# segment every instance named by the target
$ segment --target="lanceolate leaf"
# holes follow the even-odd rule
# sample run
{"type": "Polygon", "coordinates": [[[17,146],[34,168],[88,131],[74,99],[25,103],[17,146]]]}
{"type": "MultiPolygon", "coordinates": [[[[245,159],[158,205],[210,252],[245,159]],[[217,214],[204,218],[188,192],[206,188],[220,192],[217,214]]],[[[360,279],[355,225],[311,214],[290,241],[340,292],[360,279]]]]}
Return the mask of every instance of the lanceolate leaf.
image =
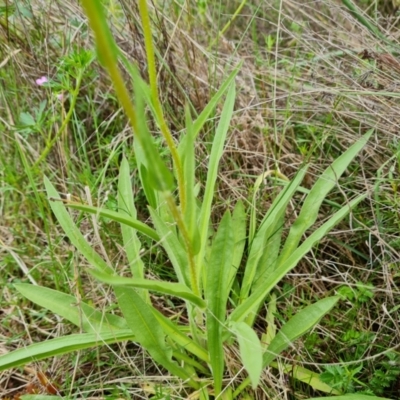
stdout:
{"type": "Polygon", "coordinates": [[[275,362],[271,362],[270,366],[279,370],[291,376],[295,379],[305,383],[311,386],[315,390],[321,391],[329,394],[333,394],[340,395],[340,392],[323,382],[319,378],[320,374],[317,373],[300,366],[296,365],[288,365],[290,364],[283,365],[280,363],[275,362]]]}
{"type": "Polygon", "coordinates": [[[92,269],[90,272],[96,279],[114,286],[128,286],[145,289],[177,297],[186,300],[203,309],[206,307],[205,301],[199,297],[193,294],[190,288],[180,283],[160,281],[154,280],[120,277],[102,273],[92,269]]]}
{"type": "MultiPolygon", "coordinates": [[[[129,171],[129,164],[125,157],[121,161],[118,185],[118,205],[119,213],[123,214],[134,219],[138,218],[134,202],[133,195],[132,184],[129,171]]],[[[144,266],[140,256],[141,244],[136,233],[136,229],[125,224],[121,223],[121,230],[124,244],[124,248],[128,259],[131,272],[134,278],[144,278],[144,266]]]]}
{"type": "Polygon", "coordinates": [[[241,300],[244,301],[250,293],[250,289],[254,290],[261,283],[256,280],[262,276],[268,274],[269,270],[273,269],[275,263],[278,258],[278,252],[280,249],[280,233],[284,216],[289,202],[292,198],[299,185],[300,185],[307,170],[307,165],[297,172],[295,177],[278,195],[264,217],[250,245],[249,257],[247,261],[241,291],[241,300]],[[261,264],[260,261],[264,258],[268,258],[268,264],[261,264]]]}
{"type": "Polygon", "coordinates": [[[205,271],[206,275],[205,296],[207,303],[207,331],[208,347],[211,367],[213,372],[214,386],[216,396],[220,393],[222,386],[222,380],[224,368],[224,356],[222,334],[226,316],[227,293],[226,286],[228,283],[226,280],[229,275],[229,271],[231,267],[233,253],[234,241],[232,229],[231,217],[228,210],[224,215],[221,221],[212,245],[210,259],[205,271]]]}
{"type": "Polygon", "coordinates": [[[0,356],[0,370],[3,370],[24,365],[28,363],[59,355],[66,354],[77,351],[106,344],[110,344],[130,340],[135,340],[132,330],[128,329],[111,332],[90,333],[80,334],[75,334],[48,340],[28,346],[0,356]]]}
{"type": "Polygon", "coordinates": [[[283,265],[273,271],[265,285],[259,287],[241,304],[235,309],[229,317],[230,321],[240,321],[247,317],[252,312],[257,309],[266,296],[270,291],[291,269],[295,267],[300,260],[308,253],[314,244],[320,240],[340,221],[360,202],[367,196],[363,195],[351,201],[334,214],[330,219],[314,232],[298,247],[286,261],[283,265]]]}
{"type": "Polygon", "coordinates": [[[174,269],[179,282],[189,286],[188,267],[187,269],[188,261],[187,254],[181,242],[178,238],[175,227],[170,224],[165,222],[163,218],[160,217],[156,211],[149,207],[149,211],[158,234],[160,238],[160,243],[167,253],[169,259],[174,269]]]}
{"type": "Polygon", "coordinates": [[[85,239],[76,225],[71,218],[62,202],[56,200],[60,200],[60,196],[47,177],[44,177],[44,182],[49,199],[51,208],[65,233],[72,243],[85,258],[89,261],[91,265],[99,270],[105,271],[112,273],[112,269],[89,244],[85,239]]]}
{"type": "Polygon", "coordinates": [[[155,317],[152,306],[147,304],[143,300],[136,292],[133,288],[114,287],[118,299],[118,303],[128,325],[131,329],[136,338],[149,353],[154,360],[165,368],[171,373],[187,381],[193,387],[197,389],[198,385],[187,372],[172,360],[172,350],[167,345],[165,341],[165,333],[162,326],[155,317]]]}
{"type": "Polygon", "coordinates": [[[263,367],[262,347],[259,338],[253,329],[244,322],[232,323],[231,329],[235,332],[239,344],[241,359],[245,368],[248,373],[254,390],[258,386],[263,367]]]}
{"type": "Polygon", "coordinates": [[[310,191],[303,205],[298,217],[291,228],[283,249],[277,263],[281,264],[290,256],[297,247],[305,231],[315,223],[321,205],[327,195],[337,183],[338,180],[358,153],[365,145],[374,130],[371,129],[361,138],[331,164],[319,178],[310,191]]]}
{"type": "Polygon", "coordinates": [[[114,211],[102,208],[100,208],[79,203],[70,202],[66,204],[67,207],[89,213],[98,215],[126,225],[131,227],[135,229],[139,232],[147,236],[156,241],[160,239],[156,232],[151,228],[147,225],[136,219],[129,216],[124,213],[114,211]]]}
{"type": "Polygon", "coordinates": [[[267,367],[270,363],[275,358],[298,338],[316,325],[323,316],[333,308],[340,298],[338,295],[334,297],[329,297],[321,300],[303,309],[294,316],[281,328],[267,348],[267,349],[263,357],[263,368],[267,367]]]}
{"type": "Polygon", "coordinates": [[[83,328],[86,333],[94,333],[128,329],[126,322],[123,318],[115,315],[105,313],[97,310],[91,307],[82,301],[78,302],[75,297],[49,288],[22,283],[13,285],[22,295],[31,301],[43,307],[68,320],[75,325],[83,328]]]}
{"type": "MultiPolygon", "coordinates": [[[[208,168],[205,192],[200,213],[199,224],[200,243],[201,247],[198,256],[199,262],[196,264],[201,268],[203,264],[203,260],[206,248],[208,231],[211,213],[211,208],[218,171],[219,163],[222,156],[226,137],[229,127],[233,111],[235,99],[235,86],[233,83],[228,92],[213,142],[208,168]]],[[[202,275],[200,270],[198,276],[202,275]]]]}

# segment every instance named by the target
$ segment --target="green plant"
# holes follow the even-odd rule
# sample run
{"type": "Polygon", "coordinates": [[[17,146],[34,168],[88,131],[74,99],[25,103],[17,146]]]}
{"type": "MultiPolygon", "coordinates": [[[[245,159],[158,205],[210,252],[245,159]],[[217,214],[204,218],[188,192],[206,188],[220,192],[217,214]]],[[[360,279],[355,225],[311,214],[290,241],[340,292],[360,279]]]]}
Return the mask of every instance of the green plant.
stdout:
{"type": "MultiPolygon", "coordinates": [[[[100,59],[108,71],[119,99],[131,123],[135,136],[135,150],[137,166],[149,207],[152,225],[143,223],[137,219],[131,186],[129,166],[125,158],[121,164],[118,188],[118,212],[72,202],[64,204],[56,190],[46,177],[44,182],[52,210],[71,242],[93,267],[88,271],[100,281],[113,286],[123,317],[100,312],[82,301],[76,308],[77,300],[74,296],[47,288],[22,284],[15,285],[16,289],[31,301],[60,315],[81,328],[84,332],[35,344],[0,357],[0,369],[15,367],[27,362],[99,345],[129,340],[139,343],[157,363],[208,399],[209,392],[218,398],[223,392],[234,399],[250,385],[257,388],[263,370],[296,339],[309,330],[338,302],[339,296],[327,297],[301,310],[277,332],[267,331],[267,341],[261,341],[253,326],[259,310],[270,292],[288,272],[294,268],[304,255],[358,204],[366,197],[362,195],[352,199],[304,239],[304,235],[315,223],[320,208],[329,192],[371,135],[370,131],[333,162],[320,177],[306,197],[300,212],[283,244],[282,237],[286,208],[299,188],[307,170],[305,165],[291,182],[287,182],[257,227],[254,207],[249,218],[242,203],[237,202],[232,212],[226,211],[210,243],[209,231],[213,197],[216,185],[218,168],[233,111],[235,96],[234,80],[239,68],[235,68],[199,116],[193,121],[190,112],[186,111],[186,130],[177,147],[165,120],[158,93],[153,45],[146,1],[140,0],[139,5],[148,58],[149,86],[142,80],[134,67],[120,54],[105,22],[100,2],[84,0],[83,3],[96,36],[100,59]],[[118,276],[112,265],[95,252],[83,236],[65,206],[112,220],[121,224],[122,239],[132,278],[118,276]],[[208,172],[201,202],[196,193],[194,143],[208,117],[225,94],[226,98],[216,130],[208,163],[208,172]],[[176,276],[176,283],[145,279],[144,264],[139,256],[143,243],[142,234],[156,242],[168,256],[176,276]],[[239,344],[241,360],[248,374],[246,379],[232,391],[224,386],[224,346],[231,346],[235,341],[239,344]],[[168,319],[153,306],[149,295],[150,291],[173,296],[185,303],[189,326],[168,319]],[[169,150],[173,174],[162,160],[146,123],[145,104],[149,107],[169,150]],[[131,75],[135,92],[133,105],[118,68],[119,58],[131,75]],[[250,219],[249,236],[246,236],[248,219],[250,219]],[[239,267],[243,267],[243,276],[238,274],[239,267]],[[228,299],[234,304],[230,310],[228,299]]],[[[321,390],[335,392],[333,388],[320,385],[321,390]]],[[[360,400],[366,396],[351,397],[360,400]]]]}

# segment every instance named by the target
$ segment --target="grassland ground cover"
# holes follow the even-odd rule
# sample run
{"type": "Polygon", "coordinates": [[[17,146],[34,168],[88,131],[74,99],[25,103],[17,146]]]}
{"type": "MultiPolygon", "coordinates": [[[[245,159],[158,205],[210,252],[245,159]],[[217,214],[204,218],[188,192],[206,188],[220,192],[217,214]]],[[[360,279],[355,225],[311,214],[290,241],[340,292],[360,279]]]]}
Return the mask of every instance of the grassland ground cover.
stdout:
{"type": "MultiPolygon", "coordinates": [[[[311,379],[301,380],[302,367],[339,393],[363,393],[393,399],[400,399],[400,329],[399,306],[400,263],[399,164],[400,67],[399,16],[395,3],[375,1],[237,0],[228,2],[201,1],[149,2],[157,62],[158,81],[168,126],[177,140],[185,128],[185,104],[194,115],[201,112],[235,66],[243,63],[236,80],[237,96],[213,200],[212,224],[216,226],[226,212],[240,199],[248,212],[254,208],[257,221],[261,219],[287,179],[294,179],[305,163],[311,164],[299,191],[290,203],[283,237],[298,214],[302,202],[319,175],[365,133],[372,130],[372,136],[324,203],[315,228],[321,227],[333,211],[360,193],[368,195],[348,216],[314,247],[271,293],[255,324],[260,337],[274,326],[281,328],[298,310],[328,295],[338,294],[343,298],[309,334],[294,342],[262,375],[258,390],[241,393],[244,398],[271,399],[304,399],[326,395],[311,379]]],[[[16,283],[27,282],[69,293],[105,312],[117,313],[113,291],[87,274],[88,263],[78,254],[57,223],[45,193],[44,174],[66,199],[75,199],[116,210],[118,206],[118,176],[123,157],[129,162],[138,218],[145,222],[150,218],[146,197],[139,182],[132,132],[94,48],[93,37],[79,3],[74,1],[0,1],[0,250],[0,355],[30,344],[79,332],[70,323],[25,299],[14,289],[16,283]]],[[[130,341],[29,363],[25,367],[0,371],[0,399],[16,399],[24,393],[54,394],[68,398],[172,398],[196,398],[196,394],[150,359],[146,351],[130,341]]],[[[144,38],[136,2],[128,0],[104,0],[103,4],[118,46],[146,80],[148,76],[144,38]]],[[[102,258],[124,270],[127,262],[118,225],[109,220],[69,210],[83,233],[102,258]]],[[[212,136],[223,106],[208,118],[196,147],[196,176],[200,194],[204,188],[212,136]]],[[[141,255],[148,279],[173,279],[172,267],[166,255],[150,239],[141,255]]],[[[226,347],[224,385],[234,388],[247,377],[239,361],[238,348],[226,347]]],[[[164,315],[185,322],[182,303],[167,296],[152,295],[152,301],[164,315]]],[[[155,136],[162,159],[168,160],[168,151],[162,139],[155,136]]],[[[130,82],[128,70],[124,70],[126,82],[130,82]]]]}

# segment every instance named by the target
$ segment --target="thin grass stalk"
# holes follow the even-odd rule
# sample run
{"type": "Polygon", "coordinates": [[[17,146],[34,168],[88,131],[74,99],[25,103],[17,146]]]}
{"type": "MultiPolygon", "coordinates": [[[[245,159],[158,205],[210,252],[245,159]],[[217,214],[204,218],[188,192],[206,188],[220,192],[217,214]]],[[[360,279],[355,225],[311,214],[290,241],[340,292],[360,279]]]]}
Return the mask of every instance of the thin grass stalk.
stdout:
{"type": "Polygon", "coordinates": [[[171,133],[165,120],[163,111],[159,97],[157,79],[154,49],[149,15],[147,3],[147,0],[139,0],[138,4],[140,13],[145,43],[146,52],[150,87],[151,91],[151,95],[155,112],[160,126],[161,133],[166,141],[168,147],[170,151],[176,173],[178,184],[179,197],[182,213],[184,213],[186,209],[186,196],[184,188],[185,183],[183,173],[182,164],[176,147],[171,133]]]}

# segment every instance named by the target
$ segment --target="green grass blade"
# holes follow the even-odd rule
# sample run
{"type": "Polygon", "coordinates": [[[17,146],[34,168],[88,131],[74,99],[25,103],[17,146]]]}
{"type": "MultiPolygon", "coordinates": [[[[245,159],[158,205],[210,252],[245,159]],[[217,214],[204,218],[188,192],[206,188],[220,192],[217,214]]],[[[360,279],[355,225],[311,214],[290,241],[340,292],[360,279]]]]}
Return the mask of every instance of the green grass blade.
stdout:
{"type": "Polygon", "coordinates": [[[180,298],[188,301],[200,308],[204,309],[206,305],[205,301],[199,297],[193,294],[193,292],[185,285],[180,283],[134,278],[130,278],[114,276],[96,271],[97,270],[89,270],[89,273],[102,282],[106,283],[113,286],[122,286],[140,288],[180,298]]]}
{"type": "Polygon", "coordinates": [[[257,335],[253,329],[244,322],[239,322],[237,323],[233,323],[230,328],[236,335],[237,340],[239,344],[241,358],[243,365],[248,373],[253,389],[254,389],[258,386],[263,368],[262,345],[257,335]]]}
{"type": "Polygon", "coordinates": [[[101,312],[81,301],[79,303],[75,297],[49,288],[21,283],[13,286],[25,297],[34,303],[43,307],[66,319],[83,330],[88,333],[94,333],[119,330],[128,329],[125,319],[118,316],[101,312]]]}
{"type": "MultiPolygon", "coordinates": [[[[204,197],[200,213],[199,224],[200,240],[201,248],[198,257],[199,261],[197,264],[200,269],[202,266],[205,249],[207,242],[208,231],[211,214],[211,208],[218,171],[219,163],[222,156],[226,137],[229,128],[234,106],[235,98],[235,86],[233,83],[228,92],[227,96],[221,115],[214,139],[210,156],[204,197]]],[[[201,275],[199,270],[198,276],[201,275]]]]}
{"type": "Polygon", "coordinates": [[[121,330],[113,332],[106,332],[79,334],[75,334],[53,339],[47,340],[39,343],[33,344],[25,348],[21,348],[10,353],[0,356],[0,371],[15,367],[23,366],[28,363],[34,362],[51,357],[57,356],[106,344],[111,344],[129,340],[135,340],[131,330],[121,330]]]}
{"type": "Polygon", "coordinates": [[[281,328],[267,348],[263,358],[263,368],[267,367],[279,354],[291,345],[294,341],[316,325],[322,317],[334,307],[340,298],[339,296],[335,296],[331,297],[328,297],[306,307],[299,312],[294,316],[281,328]]]}
{"type": "Polygon", "coordinates": [[[84,204],[70,202],[65,205],[70,208],[75,209],[92,214],[98,215],[112,220],[121,224],[123,224],[133,228],[139,232],[143,234],[156,241],[160,241],[160,238],[156,231],[140,221],[129,216],[124,213],[88,205],[84,204]]]}
{"type": "Polygon", "coordinates": [[[313,186],[305,200],[298,217],[292,226],[278,261],[281,265],[295,250],[303,234],[314,224],[317,219],[321,205],[327,195],[337,183],[338,180],[358,153],[361,151],[374,131],[374,129],[371,129],[345,152],[334,161],[324,172],[313,186]]]}
{"type": "MultiPolygon", "coordinates": [[[[144,265],[141,259],[140,253],[141,247],[141,243],[137,236],[136,229],[121,223],[121,229],[125,253],[126,253],[132,276],[135,278],[144,278],[144,265]]],[[[133,197],[132,185],[130,177],[129,164],[124,156],[120,168],[118,186],[118,211],[123,215],[125,214],[129,217],[136,219],[137,215],[133,197]]],[[[142,291],[141,294],[144,299],[147,295],[147,291],[142,291]]]]}
{"type": "Polygon", "coordinates": [[[279,268],[275,269],[271,274],[268,281],[265,285],[259,287],[240,305],[233,311],[229,318],[231,321],[241,321],[256,309],[257,309],[266,296],[270,291],[290,270],[294,268],[301,259],[309,252],[313,245],[323,238],[329,231],[347,215],[349,214],[350,210],[363,200],[365,199],[366,195],[363,195],[356,198],[337,212],[326,222],[308,237],[279,268]]]}
{"type": "Polygon", "coordinates": [[[46,177],[44,177],[44,181],[51,208],[65,233],[72,243],[77,249],[90,263],[94,267],[101,271],[105,271],[112,273],[112,269],[89,244],[85,239],[71,218],[62,201],[56,201],[61,198],[54,187],[46,177]]]}
{"type": "Polygon", "coordinates": [[[212,244],[210,259],[205,272],[206,274],[205,296],[207,303],[207,311],[206,316],[208,347],[211,367],[213,374],[215,394],[218,396],[222,388],[222,380],[224,369],[224,355],[222,333],[226,315],[227,292],[226,288],[227,282],[226,280],[231,267],[234,244],[234,238],[232,230],[232,220],[228,210],[224,215],[221,221],[217,232],[212,244]]]}

